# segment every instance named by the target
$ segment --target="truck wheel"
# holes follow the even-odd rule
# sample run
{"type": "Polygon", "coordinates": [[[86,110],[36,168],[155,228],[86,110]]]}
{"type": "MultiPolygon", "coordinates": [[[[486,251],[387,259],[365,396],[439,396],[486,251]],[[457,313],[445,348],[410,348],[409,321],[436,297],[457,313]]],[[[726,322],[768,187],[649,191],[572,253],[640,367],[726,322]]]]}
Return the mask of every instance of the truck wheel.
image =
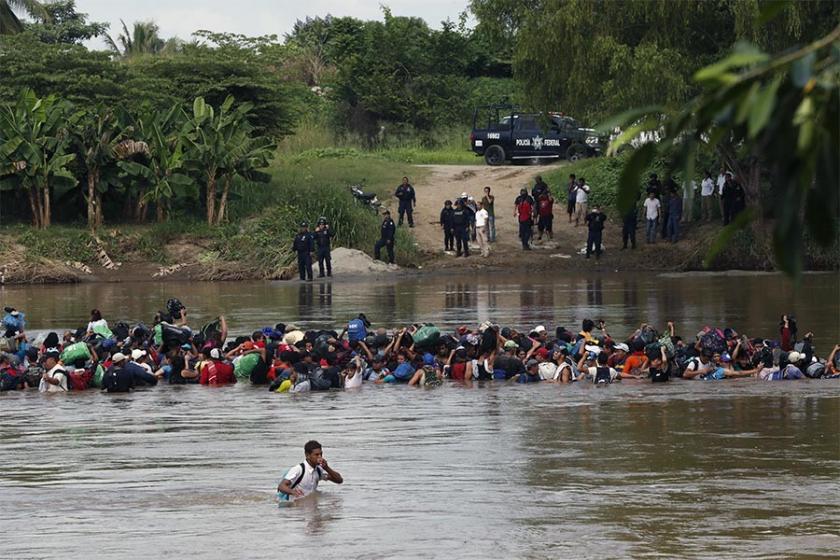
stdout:
{"type": "Polygon", "coordinates": [[[506,155],[504,150],[501,146],[497,145],[492,145],[486,149],[484,156],[487,164],[491,166],[498,166],[504,164],[506,159],[506,155]]]}
{"type": "Polygon", "coordinates": [[[576,161],[585,158],[587,153],[587,147],[581,144],[573,144],[567,149],[566,154],[566,159],[570,161],[576,161]]]}

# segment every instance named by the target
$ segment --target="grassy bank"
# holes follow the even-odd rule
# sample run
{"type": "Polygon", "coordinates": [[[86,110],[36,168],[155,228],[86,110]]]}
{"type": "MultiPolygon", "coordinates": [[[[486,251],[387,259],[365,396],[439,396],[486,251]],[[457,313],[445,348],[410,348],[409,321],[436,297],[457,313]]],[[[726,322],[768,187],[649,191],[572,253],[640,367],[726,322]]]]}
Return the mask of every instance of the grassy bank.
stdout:
{"type": "MultiPolygon", "coordinates": [[[[370,254],[379,235],[381,216],[354,201],[348,185],[363,183],[366,190],[375,192],[387,203],[391,202],[394,189],[404,174],[416,181],[426,174],[425,170],[373,154],[359,154],[352,150],[311,150],[303,153],[281,155],[272,163],[270,183],[249,185],[232,197],[229,224],[212,228],[194,216],[174,216],[167,222],[156,224],[106,224],[97,234],[99,245],[84,225],[57,225],[43,231],[23,224],[7,225],[0,229],[0,235],[9,242],[0,252],[2,263],[14,262],[16,267],[31,278],[38,270],[69,262],[95,267],[99,265],[98,253],[101,246],[112,260],[127,265],[142,263],[155,266],[190,265],[200,269],[196,277],[208,279],[275,278],[289,276],[289,266],[294,260],[291,243],[301,221],[308,221],[313,226],[319,217],[324,216],[333,224],[336,234],[334,245],[359,249],[370,254]]],[[[418,265],[420,257],[409,234],[400,229],[396,245],[397,263],[406,266],[418,265]]],[[[47,277],[42,281],[73,280],[72,270],[61,269],[61,273],[47,277]]]]}

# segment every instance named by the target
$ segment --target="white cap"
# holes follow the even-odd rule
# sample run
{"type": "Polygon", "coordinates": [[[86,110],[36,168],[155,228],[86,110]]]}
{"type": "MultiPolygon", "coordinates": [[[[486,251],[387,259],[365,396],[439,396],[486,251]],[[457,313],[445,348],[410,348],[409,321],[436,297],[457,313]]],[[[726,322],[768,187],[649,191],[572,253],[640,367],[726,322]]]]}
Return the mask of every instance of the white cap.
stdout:
{"type": "Polygon", "coordinates": [[[595,345],[585,345],[584,349],[588,352],[595,353],[600,353],[602,349],[599,346],[595,345]]]}
{"type": "Polygon", "coordinates": [[[138,349],[134,349],[131,353],[131,358],[136,361],[136,360],[140,359],[145,356],[146,356],[146,352],[144,350],[138,349]]]}
{"type": "Polygon", "coordinates": [[[221,358],[221,354],[219,349],[217,348],[213,348],[210,352],[210,357],[213,359],[219,359],[221,358]]]}
{"type": "Polygon", "coordinates": [[[470,196],[468,196],[468,200],[470,201],[474,201],[474,197],[470,196]]]}
{"type": "Polygon", "coordinates": [[[283,342],[291,347],[301,341],[305,337],[304,333],[298,330],[293,330],[295,331],[288,332],[284,335],[283,342]]]}
{"type": "Polygon", "coordinates": [[[126,360],[128,358],[123,354],[118,352],[112,355],[112,362],[114,363],[118,363],[126,360]]]}
{"type": "Polygon", "coordinates": [[[614,345],[614,349],[617,350],[621,350],[627,352],[629,352],[629,348],[627,344],[623,343],[619,343],[614,345]]]}
{"type": "Polygon", "coordinates": [[[10,315],[14,316],[18,316],[20,311],[14,310],[10,312],[10,315]]]}
{"type": "Polygon", "coordinates": [[[803,357],[799,352],[793,351],[789,353],[787,358],[789,363],[795,363],[800,361],[803,357]]]}
{"type": "Polygon", "coordinates": [[[534,328],[534,332],[536,332],[540,334],[542,334],[546,332],[546,330],[545,326],[541,325],[539,325],[534,328]]]}
{"type": "Polygon", "coordinates": [[[467,198],[468,196],[466,192],[462,192],[460,196],[460,198],[467,198]]]}

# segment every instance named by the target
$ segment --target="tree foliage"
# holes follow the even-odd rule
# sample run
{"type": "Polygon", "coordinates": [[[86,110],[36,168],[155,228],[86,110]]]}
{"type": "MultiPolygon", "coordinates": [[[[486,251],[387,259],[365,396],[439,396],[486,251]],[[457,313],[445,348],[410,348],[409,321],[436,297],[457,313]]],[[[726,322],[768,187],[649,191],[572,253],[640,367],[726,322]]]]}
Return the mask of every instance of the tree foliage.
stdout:
{"type": "MultiPolygon", "coordinates": [[[[626,209],[638,189],[640,171],[659,153],[674,153],[673,166],[692,178],[698,148],[707,145],[714,147],[728,168],[732,170],[745,189],[752,211],[723,230],[717,242],[712,244],[707,259],[713,258],[735,231],[748,225],[751,219],[760,227],[767,218],[772,218],[772,242],[777,266],[789,274],[798,275],[803,264],[803,235],[806,230],[819,245],[827,247],[837,242],[840,213],[840,160],[840,25],[823,37],[803,47],[773,56],[749,43],[739,43],[729,55],[697,71],[692,78],[700,93],[677,111],[656,105],[629,111],[607,123],[608,127],[616,124],[642,130],[655,130],[662,136],[662,142],[645,144],[629,157],[620,182],[619,204],[626,209]]],[[[630,139],[628,134],[613,141],[612,151],[630,139]]],[[[768,17],[774,6],[768,4],[757,18],[768,17]]],[[[782,4],[795,11],[797,4],[782,4]]]]}
{"type": "Polygon", "coordinates": [[[87,15],[76,11],[75,0],[53,0],[42,5],[46,14],[44,18],[25,25],[23,31],[32,34],[41,42],[51,44],[57,43],[74,44],[80,44],[85,41],[105,34],[110,24],[99,22],[87,22],[87,15]]]}

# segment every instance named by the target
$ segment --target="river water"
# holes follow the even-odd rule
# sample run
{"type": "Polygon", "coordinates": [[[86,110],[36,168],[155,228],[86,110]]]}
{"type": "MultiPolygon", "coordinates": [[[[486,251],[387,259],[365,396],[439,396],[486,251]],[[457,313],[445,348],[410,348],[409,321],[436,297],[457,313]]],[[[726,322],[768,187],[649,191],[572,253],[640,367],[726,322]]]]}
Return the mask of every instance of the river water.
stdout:
{"type": "MultiPolygon", "coordinates": [[[[92,391],[50,395],[26,392],[0,394],[0,502],[7,529],[0,541],[0,558],[275,558],[289,555],[331,558],[379,558],[784,557],[840,556],[840,382],[828,380],[771,383],[737,380],[715,383],[679,381],[663,386],[628,381],[608,387],[492,384],[467,388],[451,385],[431,390],[367,386],[356,392],[280,396],[246,384],[220,388],[162,386],[117,397],[92,391]],[[318,438],[331,465],[345,476],[344,486],[325,485],[320,495],[279,509],[272,492],[284,470],[303,460],[303,443],[318,438]]],[[[631,276],[575,277],[567,274],[559,278],[479,275],[301,285],[292,283],[130,284],[2,288],[2,303],[27,310],[31,329],[56,328],[79,324],[91,307],[100,307],[107,319],[145,320],[170,295],[183,299],[195,324],[223,311],[237,333],[284,320],[306,325],[338,324],[364,310],[376,325],[429,320],[441,325],[472,324],[488,319],[517,326],[577,326],[583,317],[603,318],[619,337],[643,320],[658,324],[672,318],[682,333],[695,332],[705,324],[732,325],[754,335],[773,336],[781,312],[796,313],[801,331],[814,330],[818,352],[825,353],[840,339],[840,281],[836,275],[808,275],[797,289],[778,276],[631,276]]]]}

